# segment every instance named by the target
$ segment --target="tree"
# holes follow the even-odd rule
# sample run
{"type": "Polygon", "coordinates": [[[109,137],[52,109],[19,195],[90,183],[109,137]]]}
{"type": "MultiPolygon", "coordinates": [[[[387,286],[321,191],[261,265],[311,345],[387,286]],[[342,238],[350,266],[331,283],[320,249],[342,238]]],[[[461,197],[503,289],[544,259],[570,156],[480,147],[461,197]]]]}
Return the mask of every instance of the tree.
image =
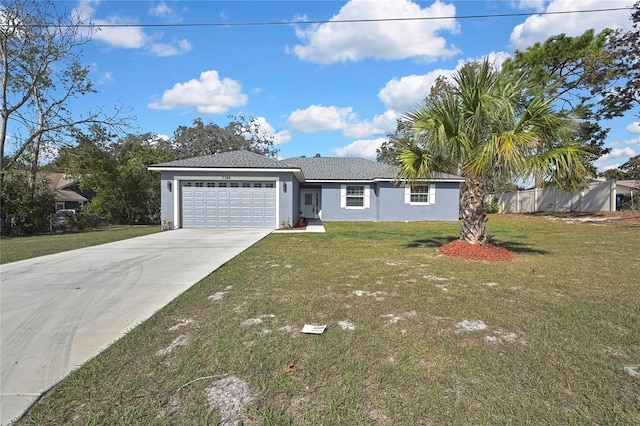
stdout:
{"type": "Polygon", "coordinates": [[[397,126],[395,132],[392,134],[387,135],[388,141],[383,142],[381,146],[376,151],[377,162],[380,162],[392,165],[397,165],[398,163],[397,152],[396,147],[404,144],[409,144],[412,134],[408,121],[399,119],[401,120],[397,120],[397,126]]]}
{"type": "Polygon", "coordinates": [[[204,124],[201,118],[194,119],[192,127],[180,126],[174,133],[173,142],[179,158],[185,158],[201,156],[236,150],[245,150],[272,157],[276,157],[278,152],[274,147],[274,136],[261,128],[259,120],[241,115],[237,116],[230,116],[231,120],[224,128],[214,123],[204,124]]]}
{"type": "Polygon", "coordinates": [[[91,40],[92,28],[77,14],[58,13],[53,0],[1,0],[0,9],[0,143],[0,187],[8,171],[20,158],[27,162],[29,169],[28,183],[34,192],[36,174],[42,151],[47,147],[58,145],[71,136],[78,126],[100,123],[105,126],[125,125],[126,119],[119,120],[120,107],[115,108],[113,115],[106,115],[100,110],[77,113],[69,106],[73,99],[96,91],[88,77],[89,67],[80,64],[80,48],[91,40]]]}
{"type": "Polygon", "coordinates": [[[635,180],[640,181],[640,155],[635,155],[637,156],[632,157],[626,162],[617,168],[605,171],[602,175],[608,180],[635,180]]]}
{"type": "MultiPolygon", "coordinates": [[[[410,126],[407,120],[401,118],[397,120],[397,124],[395,132],[387,135],[388,140],[382,143],[381,147],[376,150],[377,161],[392,165],[398,165],[397,151],[397,147],[410,144],[414,135],[410,126]]],[[[429,96],[424,99],[424,102],[428,102],[430,98],[435,98],[444,91],[450,88],[450,84],[444,76],[438,76],[430,90],[429,96]]]]}
{"type": "Polygon", "coordinates": [[[512,73],[496,71],[486,59],[481,63],[467,63],[452,78],[452,85],[437,95],[429,98],[424,106],[406,114],[415,135],[415,141],[399,147],[400,169],[398,179],[408,184],[430,176],[435,172],[457,170],[465,179],[461,192],[462,225],[460,239],[473,244],[487,242],[485,201],[487,194],[486,183],[494,179],[512,182],[518,179],[525,179],[537,172],[543,173],[548,181],[566,187],[575,187],[586,181],[588,173],[582,162],[585,153],[577,143],[568,140],[566,133],[572,126],[572,121],[566,115],[552,110],[556,99],[549,96],[529,97],[526,102],[521,101],[528,88],[526,78],[514,79],[512,73]],[[540,140],[545,140],[545,151],[538,150],[540,140]]]}
{"type": "MultiPolygon", "coordinates": [[[[615,66],[625,71],[620,84],[614,87],[594,87],[593,95],[602,96],[599,117],[610,118],[621,116],[627,111],[640,105],[640,68],[637,61],[640,56],[640,0],[634,4],[631,16],[632,30],[625,32],[618,30],[608,48],[608,53],[614,57],[615,66]]],[[[640,118],[640,108],[635,116],[640,118]]]]}
{"type": "Polygon", "coordinates": [[[513,58],[506,60],[502,67],[508,72],[513,72],[516,76],[523,75],[530,83],[531,96],[548,96],[556,99],[561,109],[571,113],[578,121],[578,127],[573,137],[575,141],[583,143],[585,150],[590,153],[585,158],[585,164],[595,177],[597,172],[591,163],[611,150],[603,146],[609,129],[602,127],[600,119],[601,107],[595,103],[593,93],[600,91],[605,92],[622,76],[628,71],[617,59],[608,47],[614,38],[614,31],[606,29],[597,34],[592,29],[577,37],[569,37],[564,34],[552,36],[543,43],[536,43],[523,51],[516,51],[513,58]]]}
{"type": "Polygon", "coordinates": [[[6,224],[5,232],[19,232],[23,234],[33,234],[41,232],[46,226],[47,218],[54,210],[54,193],[49,189],[47,180],[37,180],[35,184],[29,185],[27,175],[23,169],[22,173],[16,171],[6,176],[3,182],[0,207],[0,213],[6,224]]]}
{"type": "Polygon", "coordinates": [[[156,173],[146,170],[148,165],[172,160],[173,156],[169,143],[152,134],[128,135],[114,143],[115,135],[110,134],[104,127],[93,126],[88,134],[78,131],[76,146],[62,148],[55,162],[56,167],[73,175],[78,179],[81,188],[95,192],[95,197],[84,207],[86,212],[98,215],[110,223],[128,224],[158,222],[160,206],[160,178],[156,173]]]}

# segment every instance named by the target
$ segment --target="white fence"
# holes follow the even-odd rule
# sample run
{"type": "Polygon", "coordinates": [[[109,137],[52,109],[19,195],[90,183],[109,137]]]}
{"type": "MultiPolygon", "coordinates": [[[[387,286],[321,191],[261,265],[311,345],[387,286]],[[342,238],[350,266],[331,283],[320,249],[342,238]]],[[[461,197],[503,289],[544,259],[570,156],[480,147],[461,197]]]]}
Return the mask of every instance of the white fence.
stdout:
{"type": "Polygon", "coordinates": [[[616,211],[616,183],[612,181],[591,183],[579,192],[568,192],[555,188],[550,188],[515,191],[499,194],[491,195],[491,199],[497,199],[499,204],[499,213],[564,212],[583,212],[616,211]]]}

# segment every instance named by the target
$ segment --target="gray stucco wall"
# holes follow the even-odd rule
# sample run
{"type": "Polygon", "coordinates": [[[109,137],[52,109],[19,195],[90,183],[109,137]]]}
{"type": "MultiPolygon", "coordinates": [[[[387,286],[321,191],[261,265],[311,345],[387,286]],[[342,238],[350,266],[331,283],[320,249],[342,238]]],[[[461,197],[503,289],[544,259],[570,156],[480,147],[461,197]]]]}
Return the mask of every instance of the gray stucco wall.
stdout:
{"type": "Polygon", "coordinates": [[[405,204],[405,192],[404,187],[399,187],[390,182],[380,182],[370,184],[370,207],[365,209],[348,209],[340,207],[341,184],[333,183],[324,184],[322,190],[322,220],[329,221],[416,221],[425,220],[454,221],[459,219],[459,184],[454,182],[443,182],[431,183],[436,187],[435,204],[425,205],[413,205],[405,204]]]}
{"type": "Polygon", "coordinates": [[[458,220],[459,216],[459,184],[451,182],[440,182],[432,183],[429,185],[435,185],[435,203],[428,205],[413,205],[405,204],[405,192],[404,187],[397,187],[390,183],[381,183],[379,201],[379,220],[404,221],[419,221],[423,220],[454,221],[458,220]]]}
{"type": "MultiPolygon", "coordinates": [[[[175,184],[175,179],[184,180],[193,180],[214,181],[227,180],[232,181],[236,180],[267,181],[272,181],[278,178],[277,187],[279,202],[279,207],[276,227],[278,227],[282,221],[290,221],[297,220],[298,212],[294,207],[299,204],[299,200],[294,200],[294,194],[297,194],[297,181],[292,173],[260,173],[232,172],[223,174],[207,172],[175,171],[163,171],[161,174],[161,220],[167,219],[174,223],[174,227],[181,225],[174,222],[174,202],[176,195],[179,204],[181,199],[180,188],[180,184],[175,184]],[[287,192],[283,191],[285,182],[287,186],[287,192]],[[168,182],[171,182],[171,191],[168,187],[168,182]]],[[[181,206],[176,206],[180,210],[181,206]]]]}

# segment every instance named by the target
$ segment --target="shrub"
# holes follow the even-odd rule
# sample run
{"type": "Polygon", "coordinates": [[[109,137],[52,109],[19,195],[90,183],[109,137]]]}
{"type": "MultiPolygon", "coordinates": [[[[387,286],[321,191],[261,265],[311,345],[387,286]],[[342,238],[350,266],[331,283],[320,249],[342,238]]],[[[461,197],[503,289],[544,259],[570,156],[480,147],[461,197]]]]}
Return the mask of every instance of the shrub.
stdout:
{"type": "Polygon", "coordinates": [[[486,212],[490,214],[494,214],[499,212],[499,204],[497,199],[493,198],[490,202],[486,203],[486,212]]]}

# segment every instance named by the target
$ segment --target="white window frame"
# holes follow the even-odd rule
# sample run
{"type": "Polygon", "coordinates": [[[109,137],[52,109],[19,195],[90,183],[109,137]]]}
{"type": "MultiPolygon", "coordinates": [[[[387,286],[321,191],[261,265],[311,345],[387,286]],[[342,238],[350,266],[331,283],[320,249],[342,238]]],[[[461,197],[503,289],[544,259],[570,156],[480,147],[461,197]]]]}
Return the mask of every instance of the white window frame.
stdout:
{"type": "MultiPolygon", "coordinates": [[[[405,204],[414,205],[431,205],[435,204],[435,183],[419,183],[421,184],[409,185],[405,185],[405,201],[404,199],[405,204]],[[412,188],[414,186],[428,186],[428,202],[411,202],[412,188]]],[[[423,194],[422,192],[419,194],[423,194]]]]}
{"type": "Polygon", "coordinates": [[[341,186],[341,208],[348,209],[366,209],[370,208],[370,185],[352,184],[345,184],[341,186]],[[352,186],[363,187],[363,206],[347,206],[347,187],[353,187],[352,186]]]}

